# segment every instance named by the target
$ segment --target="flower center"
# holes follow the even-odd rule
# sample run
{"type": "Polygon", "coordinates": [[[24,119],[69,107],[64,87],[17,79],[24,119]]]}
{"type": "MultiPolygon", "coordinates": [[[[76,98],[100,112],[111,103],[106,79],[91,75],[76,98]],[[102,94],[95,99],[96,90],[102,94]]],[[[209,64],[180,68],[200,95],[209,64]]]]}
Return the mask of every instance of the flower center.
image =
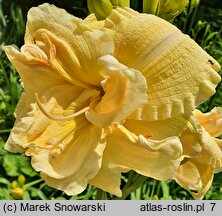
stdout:
{"type": "Polygon", "coordinates": [[[46,111],[41,102],[37,93],[35,94],[36,100],[38,107],[43,114],[48,118],[55,121],[62,121],[72,119],[75,117],[76,117],[84,113],[90,109],[90,107],[88,106],[82,109],[77,112],[74,113],[70,115],[64,116],[55,116],[51,115],[46,111]]]}

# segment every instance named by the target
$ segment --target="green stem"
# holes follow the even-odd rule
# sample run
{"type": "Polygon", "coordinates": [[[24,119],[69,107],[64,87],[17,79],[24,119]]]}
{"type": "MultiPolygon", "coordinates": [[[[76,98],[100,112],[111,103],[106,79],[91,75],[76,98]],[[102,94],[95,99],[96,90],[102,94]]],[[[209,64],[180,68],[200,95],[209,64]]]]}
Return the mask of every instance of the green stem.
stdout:
{"type": "Polygon", "coordinates": [[[24,188],[27,188],[39,183],[43,181],[42,179],[37,179],[39,180],[36,180],[32,182],[28,183],[24,185],[24,188]]]}
{"type": "Polygon", "coordinates": [[[147,177],[140,175],[131,185],[127,186],[124,187],[122,191],[122,197],[116,197],[115,200],[123,200],[131,193],[135,191],[136,191],[136,189],[140,187],[147,179],[147,177]]]}
{"type": "Polygon", "coordinates": [[[150,197],[151,197],[151,200],[154,195],[156,184],[156,180],[153,180],[153,184],[150,197]]]}
{"type": "Polygon", "coordinates": [[[99,189],[97,189],[97,193],[95,199],[98,200],[105,200],[106,198],[106,194],[103,190],[99,189]]]}
{"type": "Polygon", "coordinates": [[[127,187],[132,183],[135,176],[135,173],[137,175],[137,173],[136,173],[135,172],[131,170],[130,172],[129,170],[129,173],[126,185],[123,187],[127,187]]]}
{"type": "Polygon", "coordinates": [[[11,132],[11,129],[2,129],[4,130],[0,130],[0,133],[7,133],[11,132]]]}
{"type": "Polygon", "coordinates": [[[0,69],[2,69],[2,73],[5,81],[8,89],[10,89],[10,82],[5,69],[3,64],[1,60],[0,63],[0,69]]]}
{"type": "Polygon", "coordinates": [[[193,15],[192,15],[190,23],[188,28],[188,32],[186,33],[190,34],[191,32],[192,27],[193,27],[196,16],[198,9],[198,7],[195,7],[193,13],[193,15]]]}

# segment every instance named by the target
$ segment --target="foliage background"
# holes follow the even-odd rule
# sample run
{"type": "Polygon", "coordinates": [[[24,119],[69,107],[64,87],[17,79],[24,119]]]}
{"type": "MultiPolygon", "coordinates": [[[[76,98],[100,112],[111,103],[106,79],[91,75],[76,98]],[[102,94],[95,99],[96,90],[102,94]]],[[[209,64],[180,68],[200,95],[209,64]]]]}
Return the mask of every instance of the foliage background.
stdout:
{"type": "MultiPolygon", "coordinates": [[[[88,13],[86,0],[47,0],[0,0],[0,199],[97,199],[120,199],[90,186],[81,194],[77,196],[67,196],[62,192],[49,187],[40,178],[38,173],[34,171],[30,165],[30,158],[20,154],[14,154],[4,151],[4,145],[15,120],[13,113],[20,96],[22,89],[19,83],[19,78],[15,70],[7,59],[1,47],[7,44],[16,44],[19,48],[23,43],[23,38],[25,29],[26,15],[29,8],[45,2],[52,3],[59,7],[63,8],[74,15],[82,18],[86,17],[88,13]]],[[[174,24],[178,26],[183,32],[189,34],[197,43],[217,60],[222,65],[222,0],[200,0],[199,6],[193,9],[189,6],[183,13],[174,20],[174,24]]],[[[192,199],[190,191],[183,189],[173,181],[158,181],[151,179],[147,179],[132,172],[123,175],[121,188],[125,188],[122,199],[192,199]]],[[[222,174],[216,174],[211,188],[206,195],[204,199],[222,199],[222,174]]],[[[198,108],[205,112],[210,110],[215,106],[222,106],[222,86],[220,83],[217,88],[217,93],[210,98],[210,99],[198,108]]],[[[142,11],[142,0],[131,0],[132,8],[142,11]]]]}

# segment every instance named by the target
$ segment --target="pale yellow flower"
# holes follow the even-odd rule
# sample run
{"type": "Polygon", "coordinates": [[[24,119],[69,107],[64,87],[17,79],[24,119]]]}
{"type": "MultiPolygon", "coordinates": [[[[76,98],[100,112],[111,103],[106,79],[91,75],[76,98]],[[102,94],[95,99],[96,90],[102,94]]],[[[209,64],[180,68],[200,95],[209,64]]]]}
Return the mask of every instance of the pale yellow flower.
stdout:
{"type": "Polygon", "coordinates": [[[72,16],[63,10],[48,4],[44,4],[29,10],[25,38],[25,43],[20,52],[11,46],[5,46],[6,54],[19,73],[24,87],[24,92],[18,104],[16,111],[16,121],[5,148],[13,152],[23,152],[32,157],[32,166],[41,173],[42,178],[51,186],[64,191],[70,195],[77,194],[83,191],[89,183],[115,195],[121,196],[120,183],[121,172],[126,172],[132,169],[141,174],[162,180],[173,177],[180,164],[182,152],[182,145],[178,137],[185,128],[198,133],[190,115],[192,110],[215,92],[215,88],[221,77],[216,73],[220,68],[219,64],[187,36],[183,34],[173,25],[153,15],[140,14],[130,9],[115,9],[104,22],[97,22],[92,14],[84,20],[72,16]]]}
{"type": "MultiPolygon", "coordinates": [[[[195,110],[195,116],[199,122],[202,128],[202,138],[201,142],[203,143],[201,151],[197,154],[183,160],[181,165],[177,172],[175,180],[183,187],[192,190],[197,190],[197,192],[192,194],[195,199],[202,199],[205,194],[209,189],[212,184],[214,173],[221,172],[222,170],[222,140],[216,137],[222,134],[222,108],[216,107],[208,113],[202,113],[198,110],[195,110]]],[[[182,143],[187,145],[190,141],[190,139],[183,139],[182,143]]],[[[191,133],[189,137],[194,137],[191,133]]]]}

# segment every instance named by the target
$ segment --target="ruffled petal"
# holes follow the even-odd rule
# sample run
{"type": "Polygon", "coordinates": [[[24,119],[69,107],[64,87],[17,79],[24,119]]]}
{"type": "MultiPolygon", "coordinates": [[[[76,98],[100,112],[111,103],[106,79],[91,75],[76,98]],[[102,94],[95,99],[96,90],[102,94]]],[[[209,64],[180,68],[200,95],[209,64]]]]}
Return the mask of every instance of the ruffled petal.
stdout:
{"type": "Polygon", "coordinates": [[[218,172],[222,171],[222,152],[220,146],[218,146],[216,139],[210,136],[210,134],[206,132],[204,128],[203,129],[203,140],[204,144],[203,145],[203,149],[199,155],[199,156],[195,159],[201,163],[207,164],[208,166],[212,167],[212,168],[214,172],[218,172]]]}
{"type": "Polygon", "coordinates": [[[206,113],[202,113],[201,111],[197,110],[194,111],[195,116],[198,120],[200,123],[211,136],[216,137],[222,134],[222,108],[220,107],[214,107],[210,112],[206,113]]]}
{"type": "Polygon", "coordinates": [[[69,144],[67,144],[61,152],[53,152],[44,154],[44,152],[40,153],[41,152],[32,155],[32,164],[37,170],[41,171],[41,176],[46,182],[50,186],[63,191],[69,195],[75,195],[81,193],[87,186],[88,180],[95,177],[101,167],[103,150],[104,150],[106,142],[105,138],[102,134],[102,130],[90,125],[88,125],[81,130],[76,136],[69,144]]]}
{"type": "Polygon", "coordinates": [[[150,14],[140,14],[130,9],[117,8],[116,10],[113,10],[109,17],[106,19],[105,26],[113,35],[115,47],[115,51],[114,56],[123,64],[131,68],[135,68],[143,73],[147,80],[148,86],[148,103],[141,109],[137,113],[137,118],[147,120],[159,120],[168,118],[190,112],[198,105],[203,102],[215,93],[215,88],[220,80],[220,76],[215,72],[220,70],[220,65],[210,56],[203,50],[187,35],[182,34],[181,31],[171,24],[162,19],[150,14]]]}
{"type": "Polygon", "coordinates": [[[205,164],[199,163],[198,161],[191,159],[189,159],[183,163],[182,164],[178,170],[175,178],[176,182],[184,188],[186,188],[192,190],[197,190],[197,192],[192,192],[193,197],[196,199],[202,199],[207,191],[208,191],[212,184],[214,175],[213,171],[211,167],[205,164]]]}
{"type": "Polygon", "coordinates": [[[111,125],[111,123],[121,123],[142,104],[146,103],[147,99],[146,89],[147,90],[146,80],[140,72],[133,69],[130,69],[123,65],[118,62],[114,57],[110,56],[105,56],[99,59],[99,63],[104,64],[105,66],[104,70],[106,70],[109,77],[105,80],[102,83],[104,94],[100,102],[86,113],[86,117],[90,122],[99,127],[107,127],[111,125]]]}
{"type": "Polygon", "coordinates": [[[111,36],[106,32],[97,30],[89,25],[83,20],[69,14],[64,10],[48,4],[44,4],[37,7],[31,8],[28,13],[28,19],[25,38],[25,43],[32,43],[34,38],[37,44],[42,47],[42,43],[48,39],[54,44],[56,52],[55,59],[51,59],[51,64],[70,81],[78,81],[78,85],[85,86],[95,86],[100,85],[100,83],[104,78],[103,74],[99,74],[100,68],[97,64],[97,59],[104,55],[113,53],[113,42],[111,36]]]}
{"type": "Polygon", "coordinates": [[[156,140],[161,140],[172,136],[176,136],[180,138],[180,140],[183,145],[183,157],[191,157],[197,155],[202,149],[202,131],[198,123],[193,116],[194,115],[188,116],[181,116],[183,115],[164,120],[154,121],[137,120],[131,119],[127,119],[124,124],[127,129],[132,132],[139,136],[139,135],[143,135],[145,137],[156,140]]]}
{"type": "Polygon", "coordinates": [[[84,23],[87,25],[89,25],[93,28],[100,30],[102,30],[104,26],[104,22],[106,21],[102,20],[98,21],[95,15],[96,14],[90,14],[84,19],[84,23]]]}
{"type": "MultiPolygon", "coordinates": [[[[87,121],[83,115],[64,121],[54,121],[48,118],[39,108],[36,102],[31,100],[25,93],[21,98],[16,110],[16,121],[10,135],[5,147],[7,150],[15,152],[18,148],[20,151],[24,151],[30,143],[34,143],[42,147],[48,144],[48,140],[51,136],[57,139],[60,139],[71,131],[74,130],[77,124],[82,121],[87,123],[87,121]]],[[[52,116],[58,116],[62,118],[69,115],[74,113],[89,105],[90,99],[99,93],[95,90],[85,90],[81,88],[70,85],[59,85],[49,89],[40,95],[39,96],[41,100],[42,105],[47,113],[52,116]]]]}
{"type": "Polygon", "coordinates": [[[53,70],[49,69],[48,58],[44,52],[37,46],[33,44],[34,45],[28,45],[28,48],[23,46],[21,53],[12,46],[5,46],[4,49],[8,58],[19,73],[23,85],[26,91],[26,97],[34,101],[34,93],[41,94],[48,89],[57,85],[69,84],[66,80],[53,70]]]}
{"type": "Polygon", "coordinates": [[[103,163],[101,168],[98,173],[93,179],[89,180],[89,184],[91,184],[107,192],[117,196],[120,197],[122,196],[122,192],[120,188],[121,182],[121,172],[125,172],[130,170],[126,169],[116,169],[118,168],[111,169],[107,167],[104,161],[106,161],[106,160],[103,156],[103,163]]]}
{"type": "Polygon", "coordinates": [[[180,162],[180,158],[182,154],[182,147],[180,142],[177,137],[173,137],[165,139],[160,141],[148,140],[141,136],[137,136],[126,129],[122,126],[116,126],[113,130],[111,134],[108,138],[107,145],[104,154],[104,158],[106,158],[107,163],[107,167],[111,169],[131,169],[145,176],[146,176],[161,180],[171,178],[175,173],[179,166],[180,162]]]}
{"type": "MultiPolygon", "coordinates": [[[[202,147],[202,151],[196,157],[190,158],[186,158],[182,161],[181,165],[176,174],[175,180],[183,187],[192,190],[197,190],[197,193],[192,193],[195,199],[202,199],[205,194],[209,189],[212,183],[213,179],[214,173],[222,171],[222,152],[216,141],[203,129],[202,130],[203,136],[202,140],[203,144],[202,147]]],[[[220,140],[217,141],[220,143],[220,140]]]]}
{"type": "Polygon", "coordinates": [[[221,150],[222,152],[222,140],[217,138],[214,138],[214,140],[217,144],[218,146],[221,150]]]}
{"type": "Polygon", "coordinates": [[[93,178],[98,172],[101,166],[102,160],[103,151],[105,147],[106,141],[101,129],[98,128],[89,124],[80,129],[74,134],[73,138],[65,143],[55,144],[49,149],[45,148],[41,148],[32,145],[28,151],[25,152],[32,157],[32,165],[36,170],[41,172],[41,177],[45,180],[47,184],[57,189],[65,191],[69,195],[74,195],[82,192],[86,187],[88,183],[88,179],[93,178]]]}

